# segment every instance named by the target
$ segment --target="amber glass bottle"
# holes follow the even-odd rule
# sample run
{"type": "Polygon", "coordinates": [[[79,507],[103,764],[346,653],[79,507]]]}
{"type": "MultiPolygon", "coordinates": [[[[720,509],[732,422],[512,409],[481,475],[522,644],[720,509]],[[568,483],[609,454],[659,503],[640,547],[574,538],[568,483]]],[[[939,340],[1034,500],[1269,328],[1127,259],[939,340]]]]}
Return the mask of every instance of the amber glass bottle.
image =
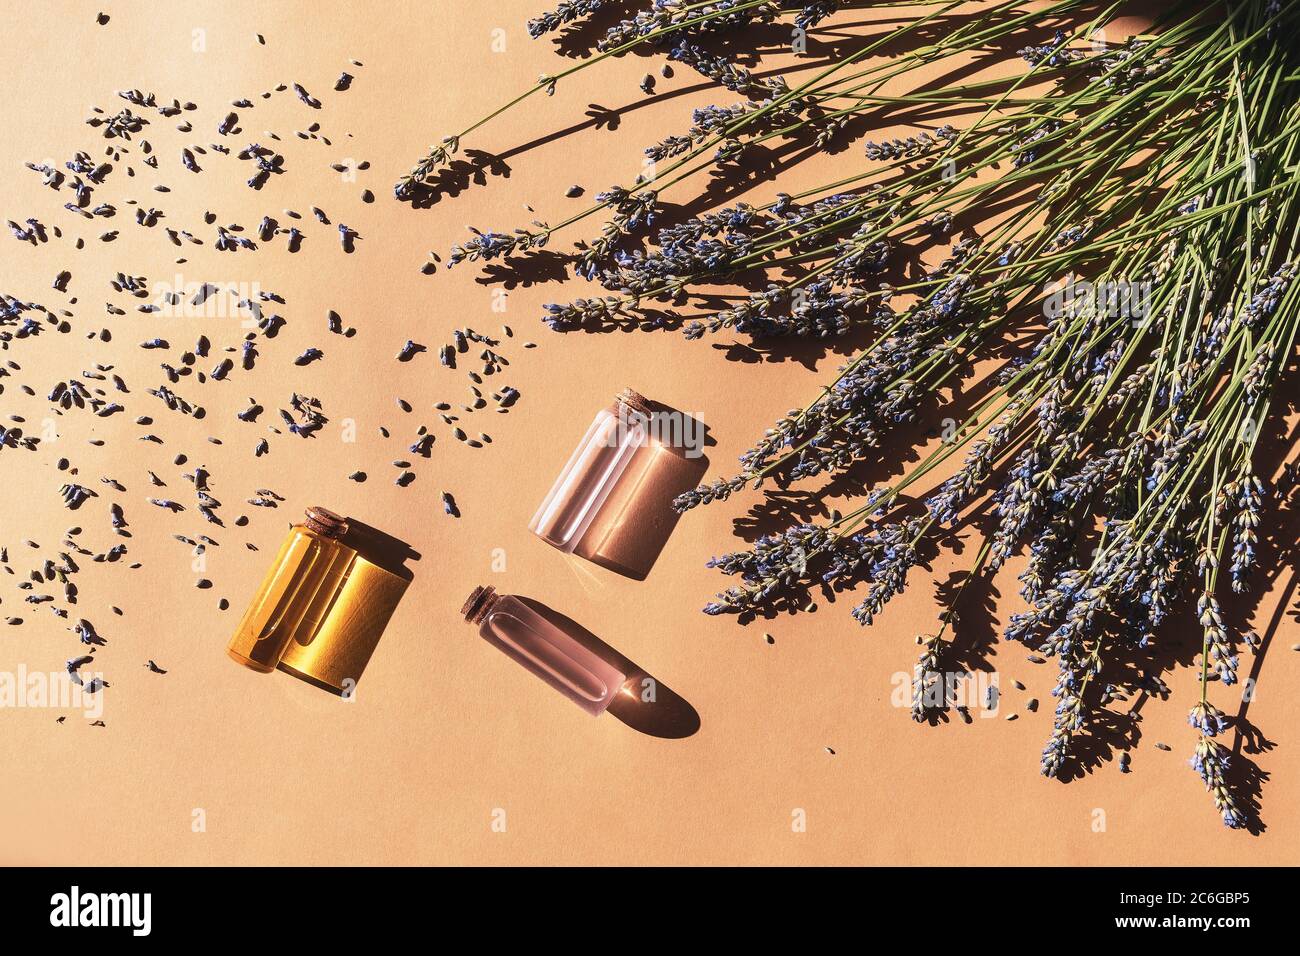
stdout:
{"type": "Polygon", "coordinates": [[[227,649],[233,660],[260,672],[269,672],[275,669],[286,648],[299,636],[307,644],[331,608],[357,559],[357,552],[338,540],[347,532],[347,521],[321,506],[307,509],[305,521],[292,527],[270,571],[262,582],[227,649]]]}

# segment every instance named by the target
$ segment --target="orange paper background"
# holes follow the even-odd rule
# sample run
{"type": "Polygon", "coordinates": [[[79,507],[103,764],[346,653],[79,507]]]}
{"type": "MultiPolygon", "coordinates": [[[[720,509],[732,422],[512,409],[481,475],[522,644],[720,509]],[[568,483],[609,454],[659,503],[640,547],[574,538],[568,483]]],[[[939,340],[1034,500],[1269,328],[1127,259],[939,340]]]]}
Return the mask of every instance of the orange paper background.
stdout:
{"type": "MultiPolygon", "coordinates": [[[[61,437],[38,452],[0,451],[0,541],[24,570],[35,539],[47,554],[72,523],[91,547],[109,547],[108,501],[121,500],[131,523],[130,559],[145,566],[93,565],[79,576],[80,608],[109,642],[96,656],[106,678],[104,728],[38,708],[0,712],[0,861],[11,863],[975,864],[1295,863],[1300,772],[1292,756],[1295,621],[1283,614],[1249,717],[1275,747],[1252,758],[1265,773],[1262,836],[1224,831],[1186,759],[1195,741],[1184,719],[1196,691],[1190,671],[1169,675],[1172,699],[1147,702],[1131,775],[1113,761],[1067,786],[1038,776],[1038,754],[1050,728],[1053,672],[1003,644],[992,659],[1006,692],[1002,717],[921,727],[890,701],[893,675],[909,671],[937,610],[931,584],[970,559],[946,553],[867,631],[848,618],[851,599],[747,626],[697,610],[726,581],[702,566],[709,555],[741,544],[730,535],[753,495],[686,515],[646,581],[633,581],[550,549],[526,531],[529,516],[593,413],[625,385],[704,418],[716,440],[710,474],[730,474],[737,455],[777,416],[809,399],[843,356],[776,361],[727,338],[691,343],[674,334],[553,335],[538,322],[541,304],[588,288],[510,287],[505,315],[492,311],[494,289],[472,266],[421,276],[424,254],[465,238],[464,224],[510,229],[536,216],[556,222],[639,170],[641,147],[687,125],[690,106],[731,101],[682,68],[649,99],[636,86],[661,61],[632,57],[578,75],[465,142],[505,154],[509,172],[419,212],[394,202],[390,185],[431,142],[481,116],[563,61],[522,26],[545,2],[105,4],[111,23],[95,25],[96,6],[68,2],[7,7],[8,64],[0,77],[8,134],[0,140],[3,219],[39,218],[89,240],[80,253],[64,238],[38,247],[0,238],[0,291],[57,306],[53,275],[71,269],[75,332],[16,343],[0,407],[38,433],[49,387],[96,362],[113,362],[131,386],[127,414],[99,421],[74,413],[56,420],[61,437]],[[404,537],[419,553],[414,582],[350,703],[282,675],[260,676],[229,662],[222,648],[291,518],[317,502],[404,537]],[[195,246],[182,267],[160,229],[138,229],[120,204],[117,243],[93,241],[103,224],[81,225],[23,164],[105,145],[83,121],[93,103],[116,112],[115,90],[136,87],[200,104],[189,138],[158,116],[149,131],[163,168],[116,174],[103,194],[165,209],[165,224],[203,234],[202,211],[253,228],[262,215],[316,204],[362,233],[355,256],[343,256],[332,226],[300,225],[309,238],[296,258],[277,248],[230,255],[195,246]],[[608,714],[594,721],[479,640],[455,612],[477,583],[538,599],[580,622],[689,701],[701,718],[698,733],[677,741],[640,734],[608,714]],[[239,342],[238,319],[168,320],[142,316],[105,284],[117,270],[169,282],[179,269],[187,281],[251,281],[285,295],[287,326],[249,375],[177,390],[208,408],[202,423],[170,412],[143,390],[162,383],[155,354],[134,344],[158,334],[185,348],[203,329],[220,345],[239,342]],[[465,375],[438,367],[436,348],[464,324],[497,336],[504,321],[516,331],[499,349],[513,364],[499,379],[523,393],[510,415],[476,413],[466,430],[494,438],[477,451],[453,441],[445,430],[410,488],[395,487],[393,467],[436,401],[465,402],[465,375]],[[235,148],[279,130],[289,172],[254,193],[235,159],[209,156],[197,178],[178,167],[180,145],[211,142],[228,102],[252,96],[235,148]],[[248,528],[211,529],[192,510],[172,516],[145,503],[151,494],[193,500],[173,455],[207,465],[226,516],[249,512],[248,528]],[[273,435],[271,455],[254,461],[251,448],[294,390],[320,396],[333,422],[313,441],[273,435]],[[66,455],[100,496],[73,516],[59,502],[56,458],[66,455]],[[318,114],[284,94],[263,102],[259,92],[297,80],[326,102],[318,114]],[[172,533],[217,537],[202,574],[172,533]],[[583,114],[590,104],[622,111],[617,130],[595,129],[583,114]],[[240,505],[260,487],[289,499],[277,512],[240,505]],[[166,445],[138,442],[137,414],[152,414],[166,445]],[[352,184],[328,168],[347,157],[372,163],[352,184]],[[324,331],[329,308],[360,331],[348,341],[324,331]],[[258,426],[233,420],[252,395],[269,409],[258,426]],[[407,337],[431,347],[407,365],[393,359],[407,337]],[[310,344],[325,349],[325,360],[300,370],[291,359],[310,344]],[[89,343],[83,333],[108,323],[116,332],[111,349],[89,343]],[[317,119],[333,147],[291,137],[317,119]],[[443,516],[441,491],[454,492],[464,518],[443,516]],[[344,68],[358,77],[346,94],[330,89],[344,68]],[[359,439],[341,442],[341,421],[351,418],[359,439]],[[170,487],[150,489],[145,469],[154,469],[170,487]],[[588,189],[582,201],[563,197],[572,182],[588,189]],[[119,479],[128,491],[116,496],[99,477],[119,479]],[[795,810],[806,813],[806,833],[791,828],[795,810]],[[110,296],[129,313],[104,317],[110,296]]],[[[0,580],[0,615],[23,613],[25,626],[0,628],[0,669],[58,670],[81,649],[63,621],[28,608],[12,579],[0,580]]],[[[832,178],[812,162],[783,174],[786,191],[832,178]]],[[[1001,576],[1001,616],[1018,608],[1013,575],[1001,576]]],[[[1235,713],[1237,694],[1215,685],[1216,700],[1235,713]]],[[[1263,605],[1260,633],[1289,586],[1263,605]]],[[[859,164],[858,146],[825,161],[859,164]]],[[[590,219],[560,245],[596,230],[590,219]]]]}

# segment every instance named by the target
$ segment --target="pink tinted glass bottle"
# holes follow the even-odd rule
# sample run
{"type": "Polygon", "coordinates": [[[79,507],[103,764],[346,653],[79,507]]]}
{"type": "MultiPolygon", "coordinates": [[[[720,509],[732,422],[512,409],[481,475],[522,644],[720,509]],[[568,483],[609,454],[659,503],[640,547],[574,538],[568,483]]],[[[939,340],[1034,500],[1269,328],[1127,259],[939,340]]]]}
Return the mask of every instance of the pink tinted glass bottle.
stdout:
{"type": "Polygon", "coordinates": [[[626,680],[625,675],[582,644],[571,634],[515,596],[498,594],[491,586],[475,588],[461,609],[466,620],[478,625],[482,637],[593,716],[598,716],[606,710],[626,680]]]}
{"type": "Polygon", "coordinates": [[[650,412],[646,400],[631,389],[624,389],[612,404],[598,413],[531,521],[530,529],[549,544],[565,552],[572,553],[638,449],[648,443],[650,412]]]}

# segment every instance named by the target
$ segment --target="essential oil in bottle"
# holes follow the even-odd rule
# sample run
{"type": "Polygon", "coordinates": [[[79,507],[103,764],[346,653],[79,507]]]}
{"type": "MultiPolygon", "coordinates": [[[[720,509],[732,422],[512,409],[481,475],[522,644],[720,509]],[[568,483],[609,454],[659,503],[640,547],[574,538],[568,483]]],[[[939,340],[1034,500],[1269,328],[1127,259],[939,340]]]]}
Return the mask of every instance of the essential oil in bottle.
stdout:
{"type": "Polygon", "coordinates": [[[292,526],[271,569],[260,586],[227,649],[228,655],[238,662],[260,672],[269,672],[275,669],[287,647],[300,635],[308,642],[332,607],[357,558],[357,552],[339,541],[347,531],[347,521],[321,506],[307,509],[304,523],[292,526]]]}
{"type": "Polygon", "coordinates": [[[624,575],[641,578],[647,575],[676,525],[679,516],[674,507],[674,498],[696,486],[703,474],[698,454],[693,460],[684,436],[680,441],[665,427],[654,427],[644,445],[638,449],[573,550],[575,555],[624,575]]]}
{"type": "Polygon", "coordinates": [[[626,680],[626,676],[579,641],[572,633],[516,596],[499,594],[490,586],[479,586],[471,594],[460,611],[468,622],[478,625],[482,637],[593,716],[597,716],[606,710],[626,680]]]}

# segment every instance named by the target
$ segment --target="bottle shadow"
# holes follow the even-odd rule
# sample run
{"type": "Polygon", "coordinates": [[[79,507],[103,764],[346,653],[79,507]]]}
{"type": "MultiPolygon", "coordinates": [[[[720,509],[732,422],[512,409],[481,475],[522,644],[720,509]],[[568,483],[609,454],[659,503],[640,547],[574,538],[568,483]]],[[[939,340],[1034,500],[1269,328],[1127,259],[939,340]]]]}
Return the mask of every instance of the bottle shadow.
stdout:
{"type": "Polygon", "coordinates": [[[673,499],[697,486],[710,466],[703,449],[716,443],[705,424],[693,416],[659,402],[650,401],[652,435],[659,439],[639,448],[573,551],[580,557],[634,580],[646,579],[681,517],[673,506],[673,499]]]}
{"type": "Polygon", "coordinates": [[[341,542],[356,551],[368,561],[410,582],[414,579],[414,572],[405,565],[407,561],[418,561],[422,557],[408,543],[353,517],[349,516],[347,520],[348,529],[341,542]]]}
{"type": "Polygon", "coordinates": [[[569,617],[532,598],[520,596],[521,601],[558,628],[573,636],[576,641],[625,675],[623,686],[607,711],[626,725],[646,735],[667,739],[681,739],[695,735],[701,724],[699,714],[691,704],[651,673],[569,617]]]}

